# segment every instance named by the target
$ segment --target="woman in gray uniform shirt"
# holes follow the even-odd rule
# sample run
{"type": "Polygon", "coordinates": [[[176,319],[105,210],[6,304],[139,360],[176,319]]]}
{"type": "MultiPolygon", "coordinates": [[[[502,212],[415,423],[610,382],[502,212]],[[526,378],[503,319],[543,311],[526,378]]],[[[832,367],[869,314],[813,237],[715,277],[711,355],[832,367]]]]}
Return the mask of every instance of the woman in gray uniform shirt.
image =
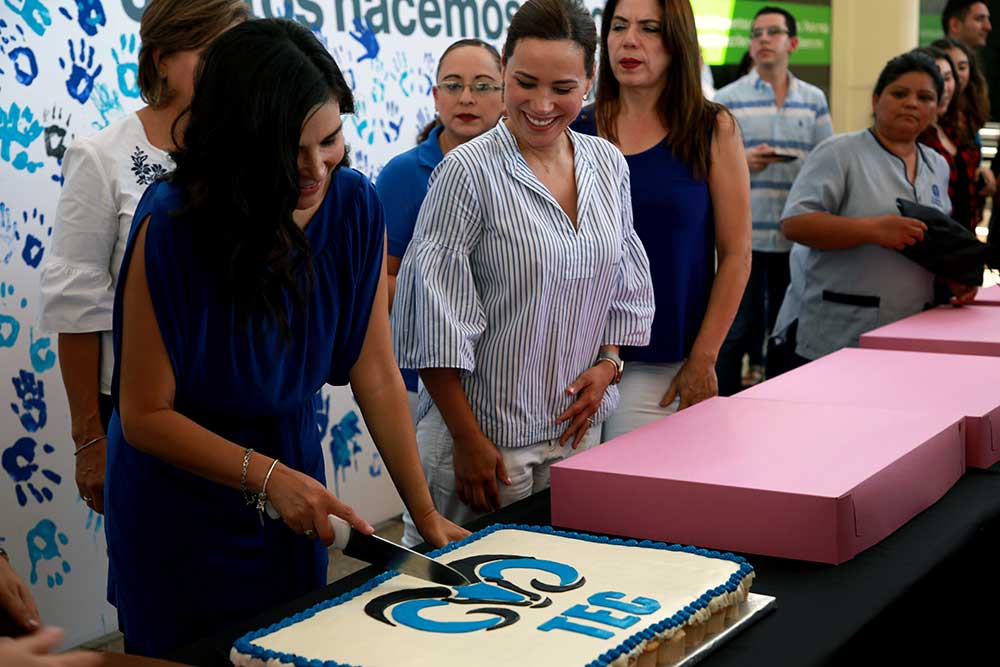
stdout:
{"type": "MultiPolygon", "coordinates": [[[[921,240],[926,227],[921,221],[897,215],[896,198],[903,198],[950,212],[947,163],[940,155],[915,140],[935,118],[937,101],[943,90],[943,81],[934,61],[921,54],[909,53],[891,59],[880,74],[873,95],[874,124],[867,130],[834,136],[820,144],[810,155],[791,189],[782,217],[783,234],[797,243],[791,252],[791,282],[777,320],[768,369],[769,377],[847,346],[857,345],[861,334],[920,311],[933,301],[933,275],[896,251],[921,240]]],[[[952,284],[956,306],[972,300],[975,288],[952,284]]]]}

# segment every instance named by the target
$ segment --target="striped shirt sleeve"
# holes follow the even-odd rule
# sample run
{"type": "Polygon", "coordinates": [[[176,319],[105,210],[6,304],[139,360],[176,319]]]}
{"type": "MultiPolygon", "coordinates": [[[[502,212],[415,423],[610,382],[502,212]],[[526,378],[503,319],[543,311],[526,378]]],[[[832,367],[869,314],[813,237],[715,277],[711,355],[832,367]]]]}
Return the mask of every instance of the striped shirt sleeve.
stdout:
{"type": "Polygon", "coordinates": [[[481,232],[481,212],[470,175],[459,161],[446,159],[435,170],[431,177],[428,193],[418,216],[412,240],[406,251],[398,274],[391,321],[395,352],[401,368],[455,368],[471,373],[475,368],[474,346],[487,325],[470,264],[470,256],[477,246],[481,232]]]}

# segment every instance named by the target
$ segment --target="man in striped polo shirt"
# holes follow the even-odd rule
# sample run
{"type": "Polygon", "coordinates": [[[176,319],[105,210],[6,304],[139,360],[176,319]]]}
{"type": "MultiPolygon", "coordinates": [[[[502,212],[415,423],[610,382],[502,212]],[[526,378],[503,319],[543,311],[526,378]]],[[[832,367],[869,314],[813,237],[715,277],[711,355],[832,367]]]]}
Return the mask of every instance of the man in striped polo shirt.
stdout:
{"type": "Polygon", "coordinates": [[[752,246],[753,254],[751,275],[735,320],[719,355],[717,367],[720,395],[730,395],[740,390],[743,354],[750,355],[752,383],[763,379],[763,350],[767,332],[772,329],[789,281],[789,253],[793,244],[781,233],[780,218],[788,193],[809,152],[821,141],[833,134],[826,97],[820,89],[796,78],[789,70],[789,56],[798,46],[796,20],[787,10],[776,7],[763,7],[752,22],[750,52],[754,66],[748,74],[718,91],[715,100],[729,108],[740,124],[751,174],[751,198],[753,225],[752,246]]]}

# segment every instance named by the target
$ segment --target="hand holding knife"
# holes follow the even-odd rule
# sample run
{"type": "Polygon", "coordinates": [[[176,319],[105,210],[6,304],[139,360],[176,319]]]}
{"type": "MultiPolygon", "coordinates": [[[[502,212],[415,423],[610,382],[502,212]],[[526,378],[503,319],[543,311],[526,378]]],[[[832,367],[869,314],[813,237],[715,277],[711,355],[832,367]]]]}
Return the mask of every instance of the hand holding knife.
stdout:
{"type": "MultiPolygon", "coordinates": [[[[467,578],[455,569],[395,543],[375,535],[367,535],[356,530],[340,517],[330,514],[328,518],[335,535],[334,548],[341,549],[345,555],[367,562],[387,570],[395,570],[422,579],[448,586],[456,586],[470,583],[467,578]]],[[[268,501],[266,508],[268,516],[274,519],[281,517],[268,501]]]]}

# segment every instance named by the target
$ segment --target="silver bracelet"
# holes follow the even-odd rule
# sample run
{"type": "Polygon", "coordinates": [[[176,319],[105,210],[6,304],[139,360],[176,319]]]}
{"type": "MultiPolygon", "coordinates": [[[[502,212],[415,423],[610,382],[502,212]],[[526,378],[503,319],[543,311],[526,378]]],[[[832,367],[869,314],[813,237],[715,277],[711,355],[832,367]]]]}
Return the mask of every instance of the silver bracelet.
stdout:
{"type": "Polygon", "coordinates": [[[261,492],[256,497],[256,508],[259,514],[261,523],[263,526],[263,515],[265,510],[267,499],[267,495],[266,488],[270,477],[274,469],[278,462],[277,458],[274,458],[266,474],[263,482],[261,492]]]}
{"type": "Polygon", "coordinates": [[[249,490],[246,485],[248,469],[250,458],[254,450],[251,448],[247,448],[244,455],[240,479],[240,487],[247,505],[253,505],[255,501],[255,497],[249,490]]]}
{"type": "Polygon", "coordinates": [[[107,438],[106,434],[91,439],[74,450],[74,456],[77,456],[82,451],[107,438]]]}

